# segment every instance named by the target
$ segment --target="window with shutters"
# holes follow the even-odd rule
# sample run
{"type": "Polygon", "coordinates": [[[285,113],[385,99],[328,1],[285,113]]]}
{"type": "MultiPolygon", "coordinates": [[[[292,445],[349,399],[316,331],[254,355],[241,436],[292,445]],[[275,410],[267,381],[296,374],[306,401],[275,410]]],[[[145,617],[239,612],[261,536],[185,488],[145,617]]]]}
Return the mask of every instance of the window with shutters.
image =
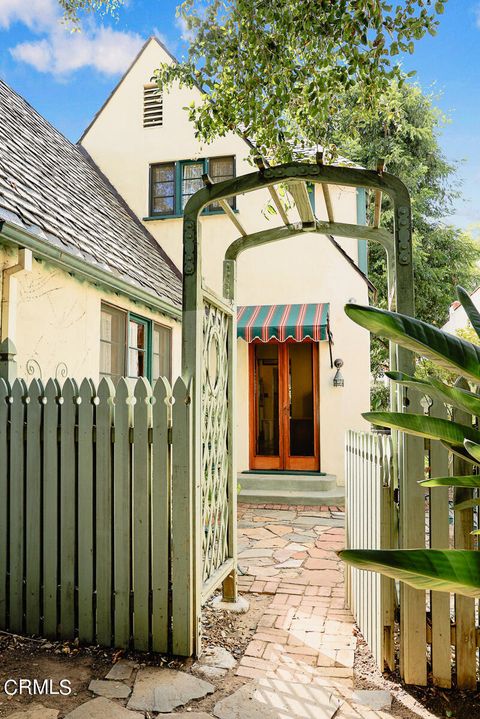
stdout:
{"type": "MultiPolygon", "coordinates": [[[[150,166],[150,209],[149,213],[150,217],[161,216],[181,216],[186,204],[191,196],[204,186],[202,176],[207,173],[214,183],[220,182],[235,177],[235,156],[217,157],[155,164],[150,166]]],[[[204,214],[211,214],[223,212],[218,202],[214,202],[205,208],[204,214]]],[[[234,210],[236,206],[235,198],[229,198],[228,202],[234,210]]]]}
{"type": "Polygon", "coordinates": [[[143,125],[146,129],[148,127],[163,126],[163,94],[156,84],[149,84],[144,86],[143,93],[143,125]]]}

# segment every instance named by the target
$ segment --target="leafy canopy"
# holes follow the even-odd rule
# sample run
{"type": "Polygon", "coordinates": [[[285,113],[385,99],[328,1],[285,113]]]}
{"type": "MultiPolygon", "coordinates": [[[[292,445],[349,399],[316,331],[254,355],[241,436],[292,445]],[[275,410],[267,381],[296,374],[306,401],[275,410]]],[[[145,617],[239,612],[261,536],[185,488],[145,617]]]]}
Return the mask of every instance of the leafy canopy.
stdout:
{"type": "Polygon", "coordinates": [[[114,14],[119,7],[124,4],[124,0],[58,0],[59,4],[63,11],[65,23],[74,29],[78,29],[79,19],[79,13],[84,12],[100,12],[114,14]]]}
{"type": "MultiPolygon", "coordinates": [[[[409,189],[412,203],[413,249],[416,317],[440,327],[448,317],[448,308],[454,297],[456,284],[460,284],[470,290],[480,283],[480,274],[477,263],[480,259],[480,246],[469,233],[448,224],[445,220],[452,212],[453,204],[459,195],[455,164],[447,161],[439,145],[439,135],[448,120],[435,105],[435,95],[423,92],[419,86],[409,83],[400,84],[394,81],[380,97],[377,113],[363,120],[352,134],[350,126],[350,115],[357,101],[359,91],[355,88],[345,94],[345,106],[337,118],[329,139],[339,152],[365,167],[375,167],[379,157],[385,159],[387,170],[401,179],[409,189]]],[[[383,248],[375,243],[369,243],[369,276],[379,292],[378,303],[380,307],[387,308],[386,256],[383,248]]],[[[372,338],[372,374],[378,376],[387,363],[388,347],[380,339],[372,338]]],[[[393,229],[393,214],[389,197],[384,197],[382,205],[382,224],[393,229]]],[[[386,406],[386,392],[381,396],[374,395],[374,406],[386,406]]],[[[373,214],[373,197],[368,212],[373,214]]]]}
{"type": "Polygon", "coordinates": [[[156,74],[158,83],[166,88],[176,79],[186,86],[199,85],[203,90],[201,102],[190,107],[190,118],[202,140],[207,141],[239,129],[252,140],[261,154],[276,161],[289,161],[299,144],[325,144],[332,122],[343,106],[345,91],[357,87],[358,100],[349,119],[352,127],[376,108],[379,98],[395,78],[402,81],[402,74],[397,60],[400,53],[413,52],[415,43],[427,33],[434,35],[446,0],[404,0],[391,4],[385,0],[259,0],[247,0],[185,0],[178,11],[191,42],[186,61],[176,65],[161,65],[156,74]]]}

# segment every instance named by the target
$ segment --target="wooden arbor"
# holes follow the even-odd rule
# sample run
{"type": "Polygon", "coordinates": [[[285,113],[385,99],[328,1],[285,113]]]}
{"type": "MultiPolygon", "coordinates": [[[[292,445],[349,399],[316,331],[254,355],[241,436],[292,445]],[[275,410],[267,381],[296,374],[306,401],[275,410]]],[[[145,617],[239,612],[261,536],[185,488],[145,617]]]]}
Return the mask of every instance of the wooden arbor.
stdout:
{"type": "MultiPolygon", "coordinates": [[[[271,167],[260,166],[260,170],[216,184],[204,176],[205,187],[192,196],[185,207],[183,230],[183,289],[182,372],[184,381],[191,384],[193,436],[188,504],[192,530],[189,539],[185,567],[193,578],[185,600],[185,619],[191,630],[192,653],[198,652],[200,639],[199,624],[201,603],[222,583],[225,601],[237,600],[236,575],[236,495],[234,419],[235,415],[236,325],[236,260],[241,253],[251,248],[304,233],[354,238],[379,242],[387,252],[389,301],[391,307],[404,314],[414,315],[411,212],[408,190],[399,179],[381,171],[323,165],[321,156],[317,155],[317,163],[292,163],[271,167]],[[223,297],[214,295],[202,284],[202,252],[199,217],[204,207],[218,201],[239,231],[240,237],[227,248],[224,261],[223,297]],[[256,232],[247,232],[226,202],[229,197],[255,191],[264,188],[268,190],[283,221],[281,226],[256,232]],[[335,221],[329,190],[329,185],[367,188],[375,193],[376,208],[374,226],[340,223],[335,221]],[[314,216],[308,196],[307,182],[322,185],[328,217],[321,221],[314,216]],[[394,207],[394,233],[379,227],[382,192],[390,197],[394,207]],[[274,186],[284,184],[295,202],[301,222],[291,223],[274,186]]],[[[420,451],[415,461],[416,438],[406,436],[399,447],[398,460],[402,512],[423,511],[423,497],[420,503],[421,489],[405,482],[406,471],[418,471],[414,464],[422,461],[420,451]]],[[[408,618],[422,598],[420,593],[402,584],[402,646],[424,640],[425,633],[408,618]]],[[[391,367],[410,374],[414,368],[411,352],[395,347],[391,351],[391,367]]],[[[402,547],[415,546],[416,538],[408,535],[408,523],[402,522],[402,547]]],[[[416,676],[414,667],[403,666],[405,680],[421,684],[423,677],[416,676]]],[[[402,409],[401,396],[392,399],[402,409]]]]}

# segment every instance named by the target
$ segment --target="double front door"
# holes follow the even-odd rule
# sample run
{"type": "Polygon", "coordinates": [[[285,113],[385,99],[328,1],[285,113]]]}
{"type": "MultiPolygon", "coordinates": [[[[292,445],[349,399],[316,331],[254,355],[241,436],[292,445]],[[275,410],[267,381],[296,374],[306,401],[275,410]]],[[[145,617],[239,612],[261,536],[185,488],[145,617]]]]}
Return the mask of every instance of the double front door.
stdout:
{"type": "Polygon", "coordinates": [[[306,340],[302,342],[289,341],[283,342],[272,341],[265,343],[259,341],[250,343],[250,467],[254,469],[319,471],[318,390],[318,343],[306,340]]]}

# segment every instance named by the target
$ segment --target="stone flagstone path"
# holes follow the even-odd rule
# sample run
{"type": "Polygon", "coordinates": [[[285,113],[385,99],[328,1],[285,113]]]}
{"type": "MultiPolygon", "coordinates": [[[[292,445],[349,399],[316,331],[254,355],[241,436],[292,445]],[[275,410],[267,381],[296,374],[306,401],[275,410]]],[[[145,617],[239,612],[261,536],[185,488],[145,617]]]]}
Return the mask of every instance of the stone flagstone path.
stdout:
{"type": "MultiPolygon", "coordinates": [[[[270,601],[238,666],[234,658],[222,648],[208,648],[201,660],[183,671],[157,667],[139,667],[130,661],[122,660],[113,666],[104,679],[92,681],[90,688],[97,696],[66,715],[66,719],[137,719],[154,716],[199,719],[357,719],[389,719],[391,699],[389,692],[355,692],[353,685],[353,669],[356,641],[353,618],[344,605],[343,570],[335,552],[344,546],[344,513],[337,507],[292,507],[240,505],[238,513],[239,565],[243,572],[239,579],[240,591],[253,604],[259,595],[270,595],[270,601]],[[230,671],[246,683],[232,693],[215,701],[215,694],[230,671]],[[209,711],[201,710],[195,700],[210,696],[209,711]]],[[[28,719],[56,719],[58,712],[37,706],[20,715],[28,719]]]]}

